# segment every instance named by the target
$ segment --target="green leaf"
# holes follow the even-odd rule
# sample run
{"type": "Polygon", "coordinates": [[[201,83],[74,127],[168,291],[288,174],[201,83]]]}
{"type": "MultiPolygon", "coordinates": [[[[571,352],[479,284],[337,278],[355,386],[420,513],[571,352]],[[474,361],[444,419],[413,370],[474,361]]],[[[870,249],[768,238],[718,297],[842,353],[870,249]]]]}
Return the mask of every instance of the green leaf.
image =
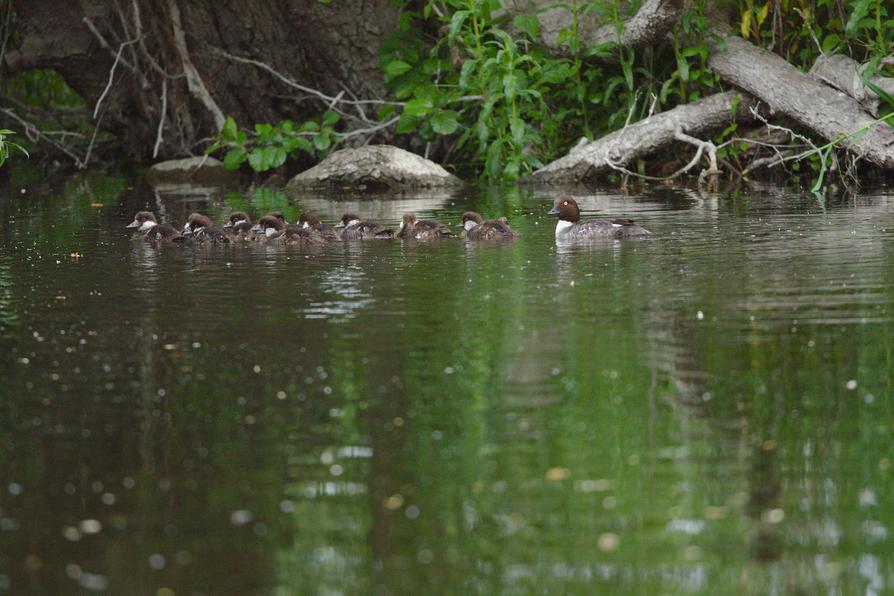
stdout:
{"type": "Polygon", "coordinates": [[[271,167],[276,168],[282,166],[285,162],[287,157],[287,153],[284,147],[278,146],[273,148],[273,153],[271,161],[271,167]]]}
{"type": "Polygon", "coordinates": [[[238,169],[241,164],[246,160],[246,150],[241,147],[229,150],[223,160],[223,162],[225,167],[230,170],[238,169]]]}
{"type": "Polygon", "coordinates": [[[249,164],[252,169],[257,172],[261,172],[265,170],[264,165],[263,158],[264,160],[262,149],[254,149],[248,154],[248,158],[249,164]]]}
{"type": "Polygon", "coordinates": [[[254,125],[255,131],[258,135],[263,136],[271,134],[274,130],[274,128],[271,124],[267,123],[257,123],[254,125]]]}
{"type": "Polygon", "coordinates": [[[510,73],[503,76],[503,89],[506,97],[510,102],[514,98],[519,85],[519,80],[515,73],[510,73]]]}
{"type": "Polygon", "coordinates": [[[517,15],[513,20],[514,27],[522,31],[531,39],[536,41],[539,37],[540,29],[540,22],[536,15],[530,14],[526,15],[517,15]]]}
{"type": "Polygon", "coordinates": [[[456,112],[448,110],[440,110],[431,117],[430,122],[431,126],[435,133],[443,135],[453,134],[459,128],[458,116],[456,112]]]}
{"type": "Polygon", "coordinates": [[[377,112],[377,117],[380,121],[384,121],[390,119],[394,114],[396,110],[396,106],[391,104],[385,104],[380,107],[377,112]]]}
{"type": "Polygon", "coordinates": [[[465,91],[469,86],[469,81],[472,76],[477,65],[477,60],[466,60],[461,67],[459,82],[459,89],[465,91]]]}
{"type": "Polygon", "coordinates": [[[831,53],[839,43],[841,38],[836,34],[833,33],[828,35],[823,39],[822,44],[822,51],[825,53],[831,53]]]}
{"type": "Polygon", "coordinates": [[[452,15],[448,33],[448,43],[453,44],[456,37],[462,27],[464,22],[471,12],[467,10],[458,10],[452,15]]]}
{"type": "Polygon", "coordinates": [[[300,137],[295,140],[296,149],[300,150],[312,155],[314,151],[313,145],[311,141],[304,137],[300,137]]]}
{"type": "Polygon", "coordinates": [[[689,82],[689,66],[687,60],[678,52],[676,56],[677,62],[677,67],[681,80],[685,82],[689,82]]]}
{"type": "Polygon", "coordinates": [[[511,116],[509,119],[510,126],[513,142],[517,147],[521,147],[524,143],[526,126],[524,121],[520,118],[516,116],[511,116]]]}
{"type": "Polygon", "coordinates": [[[225,123],[221,130],[221,138],[225,141],[234,141],[236,138],[238,130],[238,127],[234,119],[230,116],[228,116],[225,121],[225,123]]]}
{"type": "Polygon", "coordinates": [[[323,127],[330,127],[336,123],[340,120],[340,115],[336,112],[332,110],[327,110],[323,117],[323,127]]]}
{"type": "Polygon", "coordinates": [[[868,12],[870,7],[874,0],[859,0],[853,4],[853,11],[846,25],[845,31],[849,35],[853,35],[856,31],[861,20],[865,17],[868,12]]]}
{"type": "Polygon", "coordinates": [[[418,117],[407,115],[405,112],[401,117],[396,126],[395,129],[398,134],[405,134],[414,130],[419,121],[418,117]]]}
{"type": "Polygon", "coordinates": [[[403,115],[408,116],[426,116],[433,110],[433,102],[429,99],[414,99],[407,102],[404,107],[403,115]]]}
{"type": "Polygon", "coordinates": [[[390,77],[397,77],[411,70],[413,66],[402,60],[395,60],[388,63],[385,68],[385,73],[390,77]]]}
{"type": "Polygon", "coordinates": [[[313,138],[313,143],[317,150],[324,152],[330,148],[331,144],[331,140],[329,136],[325,135],[318,135],[313,138]]]}

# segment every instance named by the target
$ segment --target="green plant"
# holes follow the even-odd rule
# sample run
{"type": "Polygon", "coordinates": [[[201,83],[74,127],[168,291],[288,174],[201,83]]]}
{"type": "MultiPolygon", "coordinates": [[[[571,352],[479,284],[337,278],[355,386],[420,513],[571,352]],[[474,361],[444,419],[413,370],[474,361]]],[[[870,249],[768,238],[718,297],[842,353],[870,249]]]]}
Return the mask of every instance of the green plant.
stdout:
{"type": "Polygon", "coordinates": [[[332,111],[326,111],[319,122],[309,120],[296,127],[292,120],[284,120],[275,125],[266,123],[255,124],[253,134],[240,129],[232,117],[227,118],[223,127],[211,146],[206,151],[206,155],[225,148],[224,165],[229,169],[237,169],[247,161],[252,169],[258,173],[282,166],[288,158],[303,153],[319,158],[324,157],[340,136],[333,127],[339,120],[339,115],[332,111]]]}
{"type": "MultiPolygon", "coordinates": [[[[379,108],[377,130],[396,121],[395,132],[423,140],[440,160],[493,179],[514,179],[564,154],[582,137],[597,138],[645,117],[722,90],[721,82],[708,66],[707,13],[716,4],[707,0],[693,0],[668,41],[637,49],[622,45],[587,46],[581,38],[580,22],[596,19],[614,26],[620,38],[625,20],[639,9],[641,3],[603,0],[581,3],[571,0],[571,25],[557,34],[562,56],[547,50],[541,42],[540,22],[535,14],[515,14],[503,0],[426,0],[422,3],[394,0],[402,7],[397,30],[379,48],[385,83],[391,97],[379,108]]],[[[844,51],[868,65],[864,73],[867,78],[890,67],[882,59],[894,44],[894,23],[887,3],[880,0],[737,0],[735,26],[744,37],[783,56],[802,70],[808,70],[821,52],[844,51]]],[[[210,150],[226,149],[225,162],[232,169],[246,162],[256,171],[271,169],[300,154],[320,157],[352,133],[335,130],[336,125],[349,126],[331,109],[319,119],[296,126],[290,121],[255,125],[254,131],[240,131],[230,119],[210,150]]],[[[745,141],[726,142],[740,134],[733,123],[715,138],[721,159],[736,162],[747,146],[745,141]]],[[[805,159],[804,167],[823,175],[828,153],[805,159]]],[[[882,100],[889,104],[882,115],[894,108],[892,98],[881,92],[882,100]]],[[[836,141],[826,148],[838,150],[836,141]]],[[[644,173],[644,162],[636,166],[644,173]]]]}
{"type": "Polygon", "coordinates": [[[15,132],[7,129],[0,129],[0,166],[4,165],[11,154],[11,150],[14,149],[23,153],[26,157],[30,157],[29,153],[20,145],[7,139],[8,136],[15,134],[15,132]]]}

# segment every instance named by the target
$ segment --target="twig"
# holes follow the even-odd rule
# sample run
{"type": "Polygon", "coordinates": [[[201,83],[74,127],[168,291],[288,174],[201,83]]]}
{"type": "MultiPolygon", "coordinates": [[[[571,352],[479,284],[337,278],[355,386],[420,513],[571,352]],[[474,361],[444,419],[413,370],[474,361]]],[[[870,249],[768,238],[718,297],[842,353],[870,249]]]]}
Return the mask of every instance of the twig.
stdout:
{"type": "Polygon", "coordinates": [[[358,129],[345,133],[338,133],[341,140],[366,134],[372,134],[381,130],[383,130],[395,124],[400,120],[400,116],[395,116],[384,122],[372,127],[362,129],[358,129]]]}
{"type": "MultiPolygon", "coordinates": [[[[116,53],[94,25],[89,17],[83,17],[82,20],[91,32],[96,38],[100,44],[101,47],[105,49],[113,56],[120,54],[120,50],[116,53]]],[[[119,57],[115,59],[120,59],[121,63],[134,73],[139,74],[137,68],[125,59],[119,57]]]]}
{"type": "Polygon", "coordinates": [[[183,71],[186,76],[188,89],[196,98],[200,100],[212,115],[218,130],[223,129],[225,118],[222,111],[208,91],[195,67],[191,61],[186,43],[185,36],[182,26],[179,8],[176,0],[167,0],[170,13],[174,36],[174,44],[180,56],[183,71]]]}
{"type": "MultiPolygon", "coordinates": [[[[138,34],[131,35],[127,20],[124,15],[124,14],[119,5],[118,0],[114,0],[114,6],[123,30],[123,33],[126,39],[137,39],[138,34]]],[[[134,65],[138,65],[138,60],[136,52],[133,47],[129,48],[131,58],[134,65]]],[[[144,78],[143,83],[145,85],[149,83],[144,78]]]]}
{"type": "Polygon", "coordinates": [[[164,77],[171,79],[185,78],[185,74],[173,75],[167,72],[155,59],[147,49],[142,34],[142,24],[139,7],[137,0],[132,0],[132,9],[134,24],[139,41],[139,45],[143,55],[149,63],[151,67],[164,77]]]}
{"type": "Polygon", "coordinates": [[[157,130],[156,142],[153,151],[153,158],[157,158],[159,147],[162,141],[164,124],[166,116],[167,104],[167,79],[162,79],[161,106],[161,113],[157,130]]]}
{"type": "Polygon", "coordinates": [[[101,122],[107,110],[104,110],[97,121],[83,161],[79,160],[75,163],[80,170],[86,168],[89,163],[93,146],[97,135],[100,129],[101,122]]]}
{"type": "MultiPolygon", "coordinates": [[[[256,60],[242,57],[231,54],[219,48],[213,47],[212,49],[219,55],[225,58],[238,62],[253,65],[268,72],[287,85],[315,97],[324,102],[328,105],[333,104],[337,97],[330,96],[318,90],[302,85],[277,71],[266,63],[256,60]]],[[[366,100],[358,100],[340,99],[337,103],[349,105],[392,105],[403,106],[405,102],[398,102],[383,100],[368,99],[366,100]]]]}
{"type": "Polygon", "coordinates": [[[122,59],[121,55],[125,47],[137,41],[136,39],[122,43],[119,47],[116,56],[109,73],[109,78],[105,88],[96,102],[93,113],[93,118],[96,119],[101,104],[111,88],[118,63],[122,61],[127,61],[122,59]]]}
{"type": "Polygon", "coordinates": [[[7,8],[5,20],[3,27],[3,36],[2,45],[0,45],[0,63],[2,63],[5,55],[5,51],[10,35],[10,25],[12,13],[12,5],[11,1],[6,3],[7,8]]]}
{"type": "Polygon", "coordinates": [[[708,141],[703,141],[685,134],[681,129],[677,128],[674,136],[679,140],[695,145],[697,149],[696,153],[690,162],[670,175],[665,177],[657,177],[636,173],[613,162],[610,157],[605,158],[607,163],[612,169],[637,178],[654,181],[665,182],[675,179],[687,172],[697,165],[705,151],[708,151],[709,169],[700,174],[700,180],[704,174],[716,174],[720,172],[717,168],[716,153],[716,148],[712,142],[708,141]]]}
{"type": "Polygon", "coordinates": [[[38,129],[35,125],[16,114],[12,109],[0,108],[0,111],[18,122],[23,126],[26,137],[32,141],[40,139],[57,149],[72,159],[76,164],[80,163],[79,157],[63,144],[54,140],[38,129]]]}

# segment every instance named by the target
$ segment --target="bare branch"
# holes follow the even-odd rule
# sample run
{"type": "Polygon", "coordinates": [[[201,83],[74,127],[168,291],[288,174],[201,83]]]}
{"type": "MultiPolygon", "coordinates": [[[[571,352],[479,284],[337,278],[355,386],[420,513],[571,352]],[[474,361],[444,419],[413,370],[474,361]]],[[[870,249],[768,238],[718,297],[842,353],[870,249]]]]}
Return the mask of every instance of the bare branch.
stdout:
{"type": "Polygon", "coordinates": [[[162,79],[161,106],[161,113],[157,130],[156,142],[153,151],[153,158],[157,157],[158,152],[163,136],[163,131],[167,108],[167,79],[162,79]]]}
{"type": "Polygon", "coordinates": [[[115,71],[119,62],[124,60],[121,55],[125,47],[134,43],[138,40],[134,39],[120,45],[109,73],[109,79],[103,91],[97,101],[94,108],[93,114],[93,118],[96,119],[101,104],[111,88],[114,80],[115,71]]]}
{"type": "Polygon", "coordinates": [[[212,115],[218,130],[223,129],[225,118],[222,111],[206,88],[197,70],[191,61],[186,43],[185,36],[182,26],[180,12],[176,0],[168,0],[174,37],[174,44],[180,56],[182,68],[186,76],[188,89],[208,110],[212,115]]]}
{"type": "Polygon", "coordinates": [[[132,72],[136,74],[138,73],[138,69],[132,64],[124,58],[120,57],[121,48],[116,52],[97,29],[89,17],[83,17],[82,20],[97,40],[102,48],[106,49],[117,61],[119,61],[132,72]]]}
{"type": "Polygon", "coordinates": [[[5,114],[22,125],[25,136],[32,141],[40,140],[55,148],[69,157],[77,164],[81,163],[79,156],[74,153],[70,148],[39,130],[37,126],[16,114],[14,110],[5,108],[0,108],[0,112],[5,114]]]}

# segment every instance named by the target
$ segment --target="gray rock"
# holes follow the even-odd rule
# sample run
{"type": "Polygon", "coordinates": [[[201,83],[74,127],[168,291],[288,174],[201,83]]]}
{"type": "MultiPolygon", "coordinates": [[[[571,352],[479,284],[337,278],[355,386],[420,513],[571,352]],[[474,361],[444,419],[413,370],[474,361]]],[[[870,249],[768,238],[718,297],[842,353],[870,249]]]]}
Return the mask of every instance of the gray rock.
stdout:
{"type": "Polygon", "coordinates": [[[154,186],[178,184],[192,184],[209,185],[230,183],[238,180],[238,172],[226,169],[221,161],[211,157],[192,157],[182,159],[159,162],[150,167],[144,176],[154,186]]]}
{"type": "Polygon", "coordinates": [[[371,191],[395,191],[413,188],[438,188],[458,186],[462,182],[436,163],[404,150],[390,145],[369,145],[364,147],[342,149],[333,153],[317,165],[295,176],[287,185],[288,189],[338,188],[371,191]]]}

